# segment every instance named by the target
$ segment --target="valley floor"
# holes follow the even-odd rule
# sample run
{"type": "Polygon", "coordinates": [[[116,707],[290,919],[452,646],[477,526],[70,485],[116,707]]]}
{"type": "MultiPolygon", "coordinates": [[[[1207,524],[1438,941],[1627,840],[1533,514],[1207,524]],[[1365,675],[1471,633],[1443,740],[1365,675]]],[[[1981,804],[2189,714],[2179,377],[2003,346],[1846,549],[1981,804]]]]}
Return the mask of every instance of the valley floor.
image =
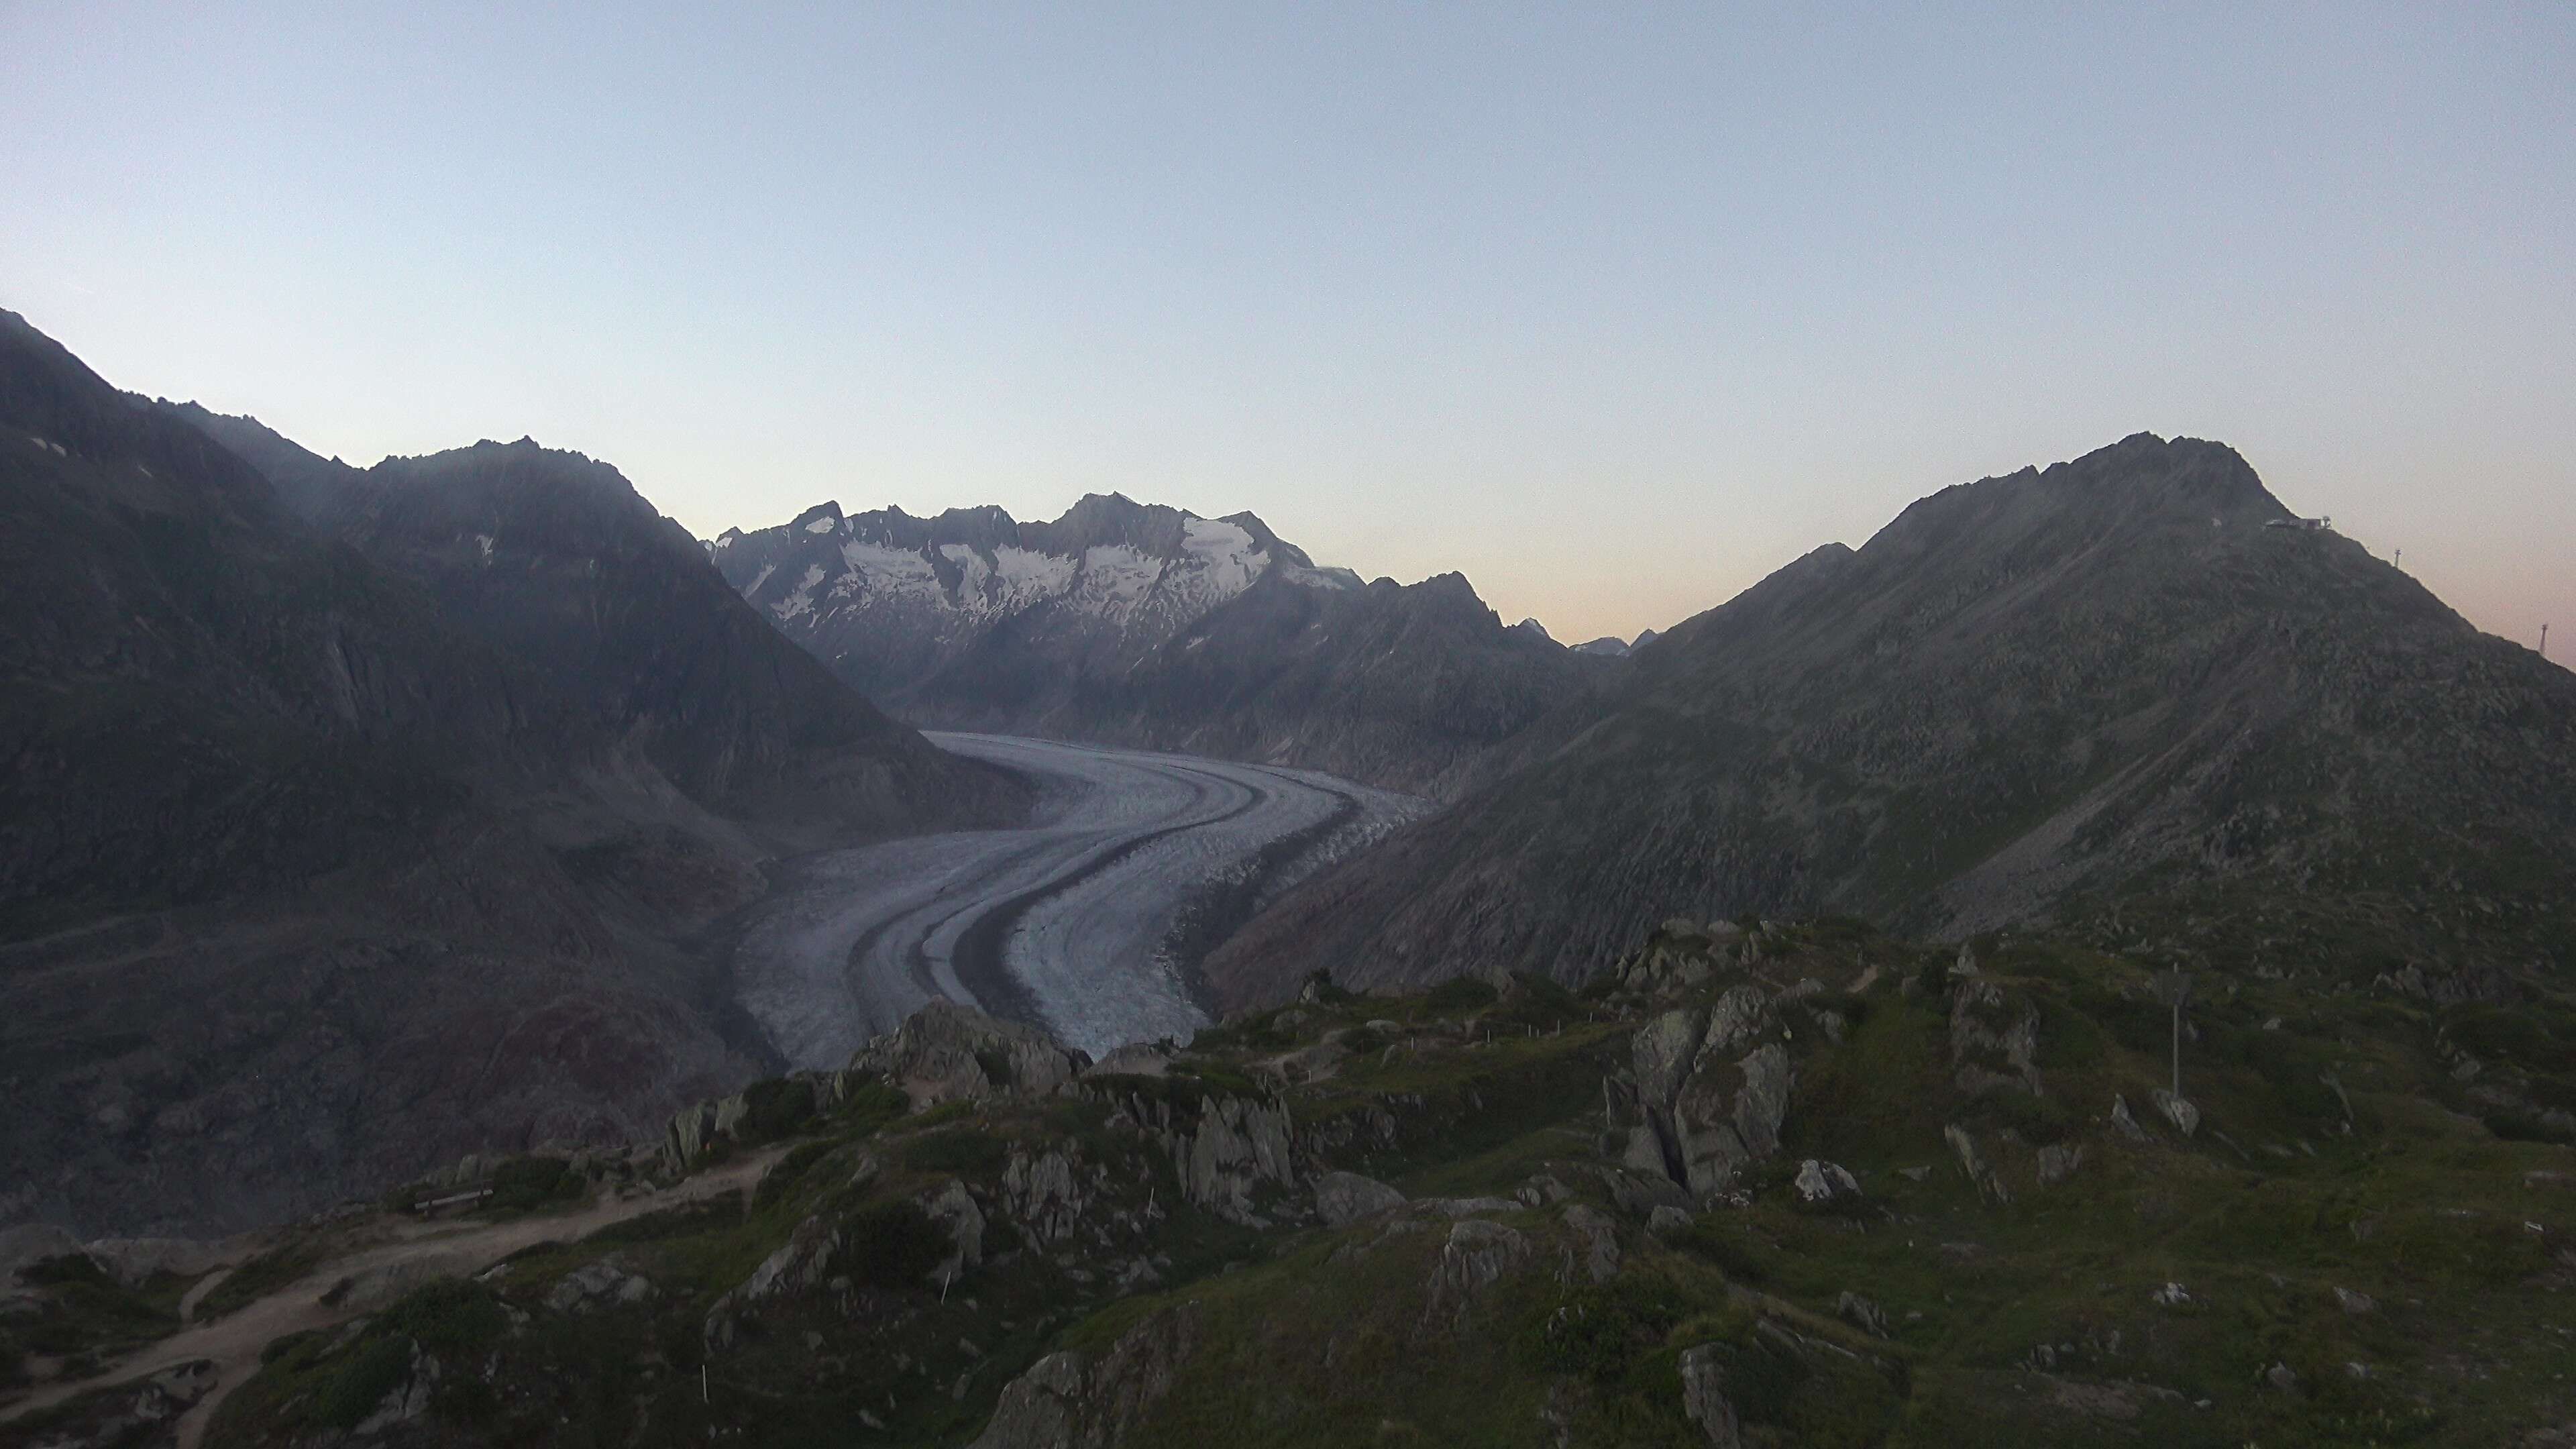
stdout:
{"type": "Polygon", "coordinates": [[[1191,982],[1197,959],[1259,901],[1430,808],[1427,802],[1308,771],[993,735],[931,734],[940,747],[1013,770],[1038,782],[1042,804],[1021,829],[953,833],[822,853],[794,863],[745,926],[733,965],[738,996],[793,1067],[838,1067],[859,1046],[937,995],[1042,1025],[1063,1041],[1096,1054],[1122,1043],[1188,1035],[1211,1019],[1191,982]]]}

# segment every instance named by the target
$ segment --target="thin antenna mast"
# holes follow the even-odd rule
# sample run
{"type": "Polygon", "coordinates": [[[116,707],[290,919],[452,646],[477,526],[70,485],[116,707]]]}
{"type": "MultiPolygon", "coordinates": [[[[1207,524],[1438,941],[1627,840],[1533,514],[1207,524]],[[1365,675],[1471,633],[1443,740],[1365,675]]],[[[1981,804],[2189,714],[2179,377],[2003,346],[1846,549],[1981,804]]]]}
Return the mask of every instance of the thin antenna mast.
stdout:
{"type": "Polygon", "coordinates": [[[2545,622],[2542,628],[2540,640],[2539,651],[2545,659],[2546,651],[2549,625],[2545,622]]]}

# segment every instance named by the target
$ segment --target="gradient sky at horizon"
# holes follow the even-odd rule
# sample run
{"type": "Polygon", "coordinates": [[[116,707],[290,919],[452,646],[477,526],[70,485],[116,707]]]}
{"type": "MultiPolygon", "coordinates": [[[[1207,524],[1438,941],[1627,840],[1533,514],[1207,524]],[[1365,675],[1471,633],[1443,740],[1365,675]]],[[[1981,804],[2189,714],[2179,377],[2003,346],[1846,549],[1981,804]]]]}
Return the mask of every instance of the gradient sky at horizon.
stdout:
{"type": "Polygon", "coordinates": [[[777,523],[814,501],[1054,516],[1083,492],[1115,490],[1213,515],[1249,508],[1322,561],[1407,580],[1461,569],[1507,620],[1535,614],[1562,640],[1669,627],[1825,540],[1858,543],[1920,494],[2152,431],[2234,443],[2281,497],[2403,563],[2484,628],[2576,658],[2576,5],[2019,7],[1433,6],[214,7],[0,1],[0,298],[121,386],[246,413],[351,462],[526,434],[610,460],[694,532],[777,523]]]}

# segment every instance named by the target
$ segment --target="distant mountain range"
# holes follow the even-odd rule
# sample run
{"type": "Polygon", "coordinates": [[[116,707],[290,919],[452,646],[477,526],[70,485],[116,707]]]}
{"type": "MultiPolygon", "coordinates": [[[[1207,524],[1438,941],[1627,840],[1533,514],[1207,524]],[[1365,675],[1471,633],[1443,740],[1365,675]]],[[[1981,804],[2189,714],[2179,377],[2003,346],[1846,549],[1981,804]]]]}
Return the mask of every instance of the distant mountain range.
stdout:
{"type": "Polygon", "coordinates": [[[983,507],[924,518],[819,505],[776,527],[696,542],[604,463],[521,440],[351,469],[246,420],[119,393],[13,314],[0,322],[0,1074],[20,1108],[0,1126],[0,1216],[194,1231],[278,1219],[494,1141],[632,1139],[678,1102],[734,1085],[770,1062],[733,1002],[720,945],[777,856],[873,837],[1015,821],[1028,787],[932,748],[901,720],[1291,763],[1443,798],[1449,807],[1285,895],[1205,961],[1221,1006],[1280,999],[1322,965],[1348,986],[1530,971],[1571,983],[1598,975],[1660,920],[1845,913],[1952,940],[2044,920],[2115,943],[2185,950],[2209,922],[2259,920],[2281,940],[2353,940],[2349,969],[2446,999],[2506,999],[2576,953],[2576,675],[2472,628],[2409,578],[2332,531],[2303,528],[2224,445],[2140,435],[2072,462],[1945,490],[1912,506],[1858,551],[1830,544],[1667,633],[1562,647],[1532,620],[1507,627],[1455,573],[1406,586],[1320,565],[1248,513],[1216,519],[1099,495],[1042,524],[983,507]]]}
{"type": "Polygon", "coordinates": [[[1560,692],[1597,672],[1599,659],[1562,648],[1533,621],[1507,628],[1454,573],[1407,587],[1316,564],[1248,512],[1212,519],[1115,495],[1090,495],[1052,523],[1020,523],[998,507],[953,510],[926,520],[892,509],[847,515],[828,502],[757,533],[729,529],[707,546],[726,579],[779,628],[889,710],[918,724],[1092,740],[1305,765],[1396,788],[1436,793],[1477,754],[1534,721],[1560,692]]]}
{"type": "Polygon", "coordinates": [[[1658,638],[1658,631],[1648,628],[1631,641],[1624,641],[1614,636],[1604,636],[1573,646],[1575,652],[1614,658],[1624,657],[1658,638]]]}
{"type": "Polygon", "coordinates": [[[1323,961],[1346,983],[1410,982],[1527,968],[1573,982],[1607,966],[1657,919],[1835,911],[1951,938],[2047,918],[2096,921],[2107,940],[2183,941],[2221,920],[2289,910],[2283,933],[2370,929],[2351,960],[2361,980],[2413,966],[2453,994],[2503,990],[2499,979],[2576,959],[2576,674],[2475,629],[2412,579],[2334,532],[2265,527],[2292,517],[2230,448],[2141,434],[2073,462],[1947,489],[1912,506],[1859,550],[1827,545],[1667,634],[1494,749],[1451,807],[1289,896],[1225,946],[1206,969],[1228,1003],[1277,998],[1323,961]]]}
{"type": "Polygon", "coordinates": [[[515,1140],[628,1140],[688,1098],[738,1082],[763,1064],[753,1032],[728,1029],[729,992],[704,942],[725,913],[761,892],[767,858],[829,841],[1012,818],[1025,802],[1017,782],[929,747],[764,626],[705,563],[699,546],[603,464],[521,442],[349,470],[253,424],[121,394],[14,314],[0,314],[0,920],[0,1071],[14,1108],[0,1124],[0,1222],[39,1216],[106,1227],[205,1230],[280,1220],[461,1151],[515,1140]]]}

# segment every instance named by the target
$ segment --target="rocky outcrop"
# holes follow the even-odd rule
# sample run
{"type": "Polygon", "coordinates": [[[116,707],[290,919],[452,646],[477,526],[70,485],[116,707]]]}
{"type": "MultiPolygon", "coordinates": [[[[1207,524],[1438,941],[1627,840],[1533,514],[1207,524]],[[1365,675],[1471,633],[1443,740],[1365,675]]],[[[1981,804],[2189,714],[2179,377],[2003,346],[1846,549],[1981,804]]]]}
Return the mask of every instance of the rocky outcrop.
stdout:
{"type": "Polygon", "coordinates": [[[1317,1215],[1328,1225],[1338,1227],[1378,1213],[1401,1208],[1406,1202],[1404,1195],[1392,1186],[1358,1174],[1344,1171],[1322,1173],[1316,1180],[1314,1192],[1317,1215]]]}
{"type": "MultiPolygon", "coordinates": [[[[548,1293],[546,1304],[558,1312],[581,1313],[619,1306],[632,1306],[650,1301],[658,1294],[652,1282],[628,1270],[614,1258],[588,1264],[565,1275],[548,1293]]],[[[763,1271],[771,1266],[764,1262],[763,1271]]]]}
{"type": "Polygon", "coordinates": [[[1860,1185],[1850,1172],[1837,1164],[1809,1158],[1802,1163],[1792,1186],[1802,1205],[1820,1207],[1858,1199],[1861,1195],[1860,1185]]]}
{"type": "Polygon", "coordinates": [[[87,1395],[49,1417],[47,1425],[36,1437],[9,1441],[29,1443],[33,1449],[120,1449],[132,1445],[170,1444],[174,1422],[200,1401],[218,1382],[215,1363],[201,1358],[87,1395]]]}
{"type": "Polygon", "coordinates": [[[2085,1155],[2083,1145],[2076,1143],[2053,1143],[2041,1147],[2037,1155],[2036,1176],[2041,1186],[2056,1186],[2074,1177],[2082,1165],[2085,1155]]]}
{"type": "Polygon", "coordinates": [[[1663,1012],[1636,1033],[1631,1042],[1632,1075],[1604,1086],[1612,1118],[1630,1117],[1621,1163],[1637,1173],[1662,1173],[1702,1200],[1726,1189],[1744,1166],[1769,1158],[1777,1149],[1795,1075],[1783,1030],[1770,998],[1756,984],[1742,983],[1727,990],[1711,1008],[1685,1007],[1663,1012]]]}
{"type": "Polygon", "coordinates": [[[1169,1393],[1200,1338],[1200,1312],[1193,1302],[1157,1311],[1121,1337],[1102,1355],[1068,1350],[1047,1355],[1004,1388],[986,1430],[973,1441],[972,1449],[1115,1449],[1169,1393]]]}
{"type": "Polygon", "coordinates": [[[1640,949],[1618,964],[1619,983],[1628,990],[1655,996],[1669,996],[1692,990],[1706,983],[1716,971],[1742,958],[1745,931],[1732,922],[1715,922],[1704,926],[1685,919],[1667,919],[1640,949]]]}
{"type": "Polygon", "coordinates": [[[1961,979],[1953,991],[1949,1027],[1949,1047],[1955,1083],[1962,1092],[1975,1093],[2000,1085],[2017,1085],[2037,1096],[2041,1093],[2041,1078],[2036,1064],[2038,1015],[2034,1005],[2011,999],[1999,984],[1988,978],[1972,976],[1961,979]]]}
{"type": "Polygon", "coordinates": [[[1184,1196],[1192,1203],[1242,1225],[1269,1226],[1260,1210],[1273,1198],[1300,1185],[1303,1177],[1297,1154],[1296,1129],[1284,1104],[1271,1100],[1228,1095],[1176,1101],[1173,1097],[1122,1094],[1111,1097],[1116,1115],[1168,1151],[1184,1196]]]}
{"type": "Polygon", "coordinates": [[[1845,1289],[1837,1295],[1836,1313],[1839,1318],[1877,1337],[1885,1338],[1890,1336],[1890,1325],[1883,1308],[1872,1299],[1845,1289]]]}
{"type": "Polygon", "coordinates": [[[1506,1276],[1528,1266],[1533,1252],[1527,1237],[1511,1227],[1483,1218],[1468,1218],[1455,1222],[1445,1243],[1431,1281],[1426,1321],[1453,1321],[1506,1276]]]}
{"type": "Polygon", "coordinates": [[[1091,1061],[1086,1053],[1062,1046],[1036,1027],[995,1019],[974,1008],[935,998],[906,1019],[895,1031],[872,1040],[852,1057],[850,1069],[875,1074],[905,1091],[917,1111],[945,1101],[1005,1094],[1024,1096],[1051,1093],[1076,1080],[1091,1061]]]}
{"type": "Polygon", "coordinates": [[[2142,1141],[2146,1139],[2146,1133],[2133,1116],[2123,1095],[2115,1093],[2110,1118],[2113,1126],[2124,1137],[2132,1141],[2142,1141]]]}
{"type": "MultiPolygon", "coordinates": [[[[1560,1217],[1581,1248],[1579,1263],[1591,1283],[1606,1283],[1618,1274],[1622,1259],[1614,1221],[1607,1215],[1592,1207],[1576,1203],[1565,1208],[1560,1217]]],[[[1568,1250],[1565,1277],[1571,1279],[1578,1260],[1575,1251],[1568,1250]]]]}
{"type": "Polygon", "coordinates": [[[703,1336],[710,1351],[729,1347],[735,1339],[739,1320],[768,1300],[807,1291],[824,1281],[832,1256],[842,1246],[842,1231],[825,1217],[808,1217],[791,1232],[788,1242],[769,1255],[745,1281],[721,1296],[710,1309],[703,1326],[703,1336]]]}
{"type": "Polygon", "coordinates": [[[953,1250],[931,1276],[945,1284],[953,1282],[966,1269],[980,1265],[983,1260],[983,1238],[988,1220],[963,1183],[953,1179],[938,1191],[924,1196],[918,1203],[926,1214],[948,1232],[953,1250]]]}
{"type": "Polygon", "coordinates": [[[1971,1134],[1957,1124],[1948,1124],[1943,1127],[1944,1138],[1956,1157],[1963,1172],[1986,1200],[1999,1203],[2010,1201],[2010,1194],[2000,1177],[1979,1151],[1971,1134]]]}
{"type": "Polygon", "coordinates": [[[1004,1210],[1028,1238],[1043,1248],[1069,1239],[1082,1220],[1086,1201],[1075,1160],[1059,1149],[1034,1154],[1015,1147],[1008,1160],[1002,1182],[1004,1210]]]}
{"type": "Polygon", "coordinates": [[[2164,1088],[2154,1090],[2153,1099],[2158,1109],[2175,1128],[2186,1137],[2194,1136],[2202,1116],[2196,1105],[2164,1088]]]}
{"type": "Polygon", "coordinates": [[[411,1361],[407,1373],[389,1389],[384,1399],[351,1430],[353,1437],[367,1438],[418,1419],[427,1412],[443,1374],[443,1364],[416,1341],[411,1344],[411,1361]]]}
{"type": "Polygon", "coordinates": [[[1683,1351],[1678,1364],[1683,1393],[1683,1407],[1686,1418],[1701,1429],[1713,1449],[1740,1449],[1743,1443],[1739,1415],[1728,1393],[1728,1374],[1724,1350],[1715,1345],[1703,1345],[1683,1351]]]}

